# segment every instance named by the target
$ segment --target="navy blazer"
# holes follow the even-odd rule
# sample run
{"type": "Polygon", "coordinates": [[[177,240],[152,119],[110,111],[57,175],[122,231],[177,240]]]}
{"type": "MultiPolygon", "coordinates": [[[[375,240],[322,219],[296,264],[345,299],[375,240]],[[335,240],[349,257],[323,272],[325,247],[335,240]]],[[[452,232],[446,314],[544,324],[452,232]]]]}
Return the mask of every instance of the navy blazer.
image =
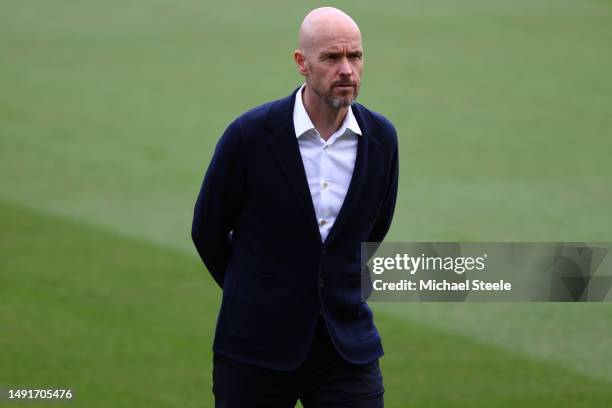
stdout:
{"type": "Polygon", "coordinates": [[[398,181],[398,151],[396,130],[387,119],[357,103],[353,105],[354,114],[363,134],[359,138],[354,172],[343,205],[326,240],[322,243],[293,124],[293,112],[296,89],[290,96],[257,107],[243,114],[231,123],[219,141],[204,179],[194,210],[192,237],[199,254],[218,285],[224,290],[214,341],[214,351],[240,361],[278,370],[296,369],[306,358],[320,312],[324,317],[332,340],[339,354],[351,363],[362,364],[372,362],[383,354],[380,338],[374,324],[371,310],[362,299],[361,278],[369,279],[368,273],[361,277],[360,242],[382,241],[390,226],[396,201],[398,181]]]}

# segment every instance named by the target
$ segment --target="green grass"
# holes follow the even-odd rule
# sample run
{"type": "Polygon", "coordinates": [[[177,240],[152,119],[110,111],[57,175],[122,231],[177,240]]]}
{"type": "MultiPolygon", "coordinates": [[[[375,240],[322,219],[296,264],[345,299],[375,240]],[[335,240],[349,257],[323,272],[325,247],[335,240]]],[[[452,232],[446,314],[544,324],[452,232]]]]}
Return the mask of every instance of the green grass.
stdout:
{"type": "Polygon", "coordinates": [[[505,352],[459,335],[450,335],[423,325],[410,323],[403,319],[388,318],[384,315],[379,324],[385,340],[386,356],[381,360],[386,392],[385,404],[390,407],[592,407],[607,406],[611,391],[610,383],[584,377],[557,365],[523,357],[515,353],[505,352]]]}
{"type": "MultiPolygon", "coordinates": [[[[220,295],[195,255],[188,235],[193,203],[216,141],[231,119],[257,104],[286,95],[301,82],[290,59],[301,17],[314,6],[277,1],[208,3],[191,0],[118,2],[30,1],[5,0],[0,3],[0,335],[0,386],[72,385],[82,406],[210,406],[210,344],[220,295]]],[[[444,1],[336,2],[354,16],[364,33],[365,67],[360,102],[390,117],[400,134],[401,174],[398,204],[390,241],[612,241],[612,138],[612,52],[612,3],[604,0],[444,1]]],[[[610,305],[508,304],[379,304],[374,306],[383,331],[387,355],[383,360],[388,406],[606,406],[612,375],[610,305]]]]}
{"type": "MultiPolygon", "coordinates": [[[[88,227],[53,216],[48,216],[0,203],[3,231],[0,242],[5,253],[0,264],[3,272],[0,282],[3,292],[0,317],[5,335],[0,337],[0,383],[3,387],[68,388],[73,389],[75,406],[92,407],[182,407],[211,406],[211,345],[219,292],[194,258],[179,252],[88,227]]],[[[528,406],[551,407],[602,407],[612,398],[610,383],[579,374],[567,368],[482,344],[462,335],[455,335],[381,313],[377,322],[383,336],[386,354],[382,361],[388,407],[505,407],[528,406]]]]}
{"type": "Polygon", "coordinates": [[[200,407],[204,401],[210,401],[212,339],[219,294],[193,257],[141,242],[89,228],[55,217],[44,216],[2,204],[0,210],[3,229],[0,239],[3,255],[0,262],[2,297],[0,316],[3,334],[0,338],[0,388],[69,388],[74,391],[76,407],[106,407],[167,406],[200,407]]]}

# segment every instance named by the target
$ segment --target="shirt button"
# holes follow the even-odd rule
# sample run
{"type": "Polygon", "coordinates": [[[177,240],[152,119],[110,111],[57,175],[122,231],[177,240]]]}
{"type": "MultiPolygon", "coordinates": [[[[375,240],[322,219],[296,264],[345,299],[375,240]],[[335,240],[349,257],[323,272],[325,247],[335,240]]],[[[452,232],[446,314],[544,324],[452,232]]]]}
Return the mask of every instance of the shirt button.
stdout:
{"type": "Polygon", "coordinates": [[[328,183],[327,182],[323,182],[321,186],[324,191],[328,186],[328,183]]]}
{"type": "Polygon", "coordinates": [[[321,219],[319,222],[319,225],[323,226],[328,222],[324,219],[321,219]]]}
{"type": "Polygon", "coordinates": [[[319,288],[320,287],[324,287],[324,282],[323,278],[319,278],[318,281],[319,288]]]}

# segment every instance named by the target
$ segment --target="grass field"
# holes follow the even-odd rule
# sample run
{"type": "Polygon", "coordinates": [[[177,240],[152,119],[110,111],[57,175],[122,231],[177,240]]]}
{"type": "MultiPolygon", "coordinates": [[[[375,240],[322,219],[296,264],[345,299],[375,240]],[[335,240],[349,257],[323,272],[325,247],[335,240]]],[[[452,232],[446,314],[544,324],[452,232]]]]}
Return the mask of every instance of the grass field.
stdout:
{"type": "MultiPolygon", "coordinates": [[[[291,60],[301,17],[318,3],[296,5],[278,1],[205,3],[192,0],[109,2],[30,1],[4,0],[0,3],[0,340],[0,389],[71,387],[75,393],[74,407],[210,407],[211,343],[220,294],[194,252],[189,237],[193,203],[215,143],[229,121],[252,106],[286,95],[301,83],[291,60]]],[[[362,1],[333,3],[354,15],[364,34],[365,66],[360,102],[392,119],[399,131],[401,158],[400,196],[389,241],[612,241],[612,3],[604,0],[563,1],[440,0],[373,3],[362,1]]],[[[605,407],[612,398],[612,307],[608,304],[380,304],[373,305],[387,355],[382,360],[387,407],[605,407]]],[[[0,406],[17,406],[0,400],[0,406]]]]}

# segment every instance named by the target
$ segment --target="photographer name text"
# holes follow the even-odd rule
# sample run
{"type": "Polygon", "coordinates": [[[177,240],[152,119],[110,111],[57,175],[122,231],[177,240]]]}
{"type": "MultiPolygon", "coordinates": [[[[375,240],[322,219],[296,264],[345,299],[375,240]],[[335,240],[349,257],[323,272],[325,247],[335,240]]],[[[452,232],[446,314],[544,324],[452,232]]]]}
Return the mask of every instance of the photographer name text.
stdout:
{"type": "Polygon", "coordinates": [[[502,280],[492,282],[488,281],[467,279],[463,281],[457,282],[444,280],[426,279],[421,279],[417,282],[405,279],[395,282],[386,282],[382,280],[374,280],[372,283],[373,289],[377,291],[467,291],[512,291],[512,283],[502,280]]]}

